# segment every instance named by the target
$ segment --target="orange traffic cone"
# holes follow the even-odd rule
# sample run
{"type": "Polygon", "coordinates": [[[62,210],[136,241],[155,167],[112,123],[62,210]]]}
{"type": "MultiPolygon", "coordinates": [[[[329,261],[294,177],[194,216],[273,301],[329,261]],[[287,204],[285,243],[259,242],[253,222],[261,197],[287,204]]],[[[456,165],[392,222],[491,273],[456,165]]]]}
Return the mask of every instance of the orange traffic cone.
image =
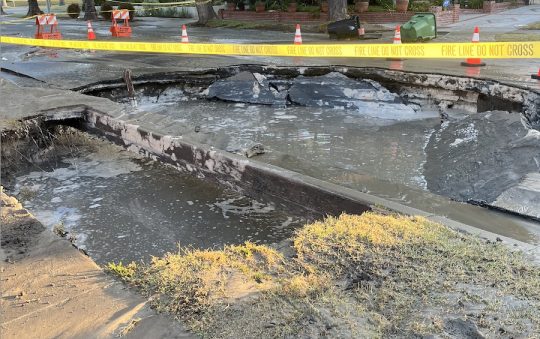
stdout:
{"type": "MultiPolygon", "coordinates": [[[[465,62],[461,62],[462,67],[463,66],[472,67],[478,67],[485,66],[486,64],[482,62],[480,58],[467,58],[465,62]]],[[[480,41],[479,34],[479,30],[478,26],[475,26],[475,27],[472,39],[472,43],[477,43],[480,41]]]]}
{"type": "Polygon", "coordinates": [[[186,27],[185,25],[186,24],[182,25],[182,30],[181,43],[189,43],[189,40],[186,27]]]}
{"type": "Polygon", "coordinates": [[[393,40],[393,44],[399,44],[403,43],[401,41],[400,27],[401,26],[397,25],[395,30],[395,34],[393,40]]]}
{"type": "MultiPolygon", "coordinates": [[[[393,44],[400,44],[402,43],[401,40],[400,26],[398,24],[395,29],[395,32],[393,40],[393,44]]],[[[405,59],[399,58],[387,58],[387,60],[392,61],[402,61],[405,59]]]]}
{"type": "Polygon", "coordinates": [[[91,21],[87,21],[87,28],[88,32],[87,34],[88,40],[95,40],[96,38],[96,36],[91,24],[91,21]]]}
{"type": "Polygon", "coordinates": [[[533,79],[540,80],[540,67],[537,74],[532,74],[531,77],[533,79]]]}
{"type": "Polygon", "coordinates": [[[365,32],[364,26],[362,24],[358,30],[358,34],[360,39],[364,38],[365,32]]]}
{"type": "Polygon", "coordinates": [[[298,23],[296,26],[296,30],[295,34],[294,43],[296,45],[301,45],[302,43],[301,31],[300,26],[298,23]]]}

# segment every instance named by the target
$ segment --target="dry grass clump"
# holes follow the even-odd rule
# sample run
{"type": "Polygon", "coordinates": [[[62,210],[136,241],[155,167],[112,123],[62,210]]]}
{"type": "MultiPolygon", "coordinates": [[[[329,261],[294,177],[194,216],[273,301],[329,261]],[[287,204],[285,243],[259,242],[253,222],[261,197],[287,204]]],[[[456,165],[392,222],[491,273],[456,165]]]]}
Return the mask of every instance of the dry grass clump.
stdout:
{"type": "MultiPolygon", "coordinates": [[[[386,329],[390,333],[418,333],[414,327],[426,319],[426,314],[448,313],[465,314],[465,304],[481,304],[480,312],[485,330],[496,331],[498,327],[512,326],[525,331],[534,329],[540,330],[540,317],[533,314],[524,322],[519,316],[501,323],[498,313],[506,307],[510,307],[517,313],[540,307],[540,269],[527,262],[519,252],[511,252],[505,246],[495,243],[488,243],[476,237],[458,233],[420,217],[384,216],[366,212],[361,216],[344,215],[309,225],[300,230],[294,240],[294,246],[301,261],[321,272],[344,276],[359,303],[372,305],[371,309],[382,315],[389,325],[386,329]],[[500,294],[511,295],[515,298],[532,299],[532,303],[501,302],[500,294]]],[[[426,333],[437,332],[434,316],[426,333]]]]}
{"type": "Polygon", "coordinates": [[[344,214],[338,218],[330,217],[322,221],[311,224],[298,231],[294,239],[294,247],[300,260],[305,263],[314,265],[325,270],[330,270],[336,273],[341,273],[356,262],[364,261],[368,252],[376,252],[388,247],[393,248],[403,243],[417,243],[421,241],[426,241],[434,236],[434,231],[442,226],[427,222],[424,218],[399,216],[394,217],[371,213],[366,213],[361,216],[348,215],[344,214]]]}
{"type": "Polygon", "coordinates": [[[307,225],[298,231],[293,239],[294,257],[285,257],[270,247],[248,243],[237,246],[227,246],[221,251],[183,250],[154,259],[147,265],[109,265],[111,270],[150,295],[158,295],[154,302],[158,308],[179,316],[193,328],[209,337],[279,337],[290,336],[377,337],[443,335],[476,332],[491,336],[502,334],[532,336],[540,331],[540,268],[528,263],[520,252],[512,252],[502,245],[459,233],[420,217],[394,216],[366,213],[360,216],[344,215],[307,225]]]}
{"type": "Polygon", "coordinates": [[[159,309],[187,317],[191,317],[202,313],[209,308],[221,304],[225,304],[234,299],[241,299],[259,291],[267,289],[272,285],[271,275],[277,274],[283,270],[283,255],[268,247],[247,242],[243,245],[233,246],[226,246],[222,251],[179,249],[178,253],[168,253],[160,258],[154,257],[149,265],[139,265],[132,263],[126,266],[121,264],[109,264],[107,268],[123,279],[140,287],[145,291],[153,295],[157,293],[159,298],[156,303],[159,309]]]}

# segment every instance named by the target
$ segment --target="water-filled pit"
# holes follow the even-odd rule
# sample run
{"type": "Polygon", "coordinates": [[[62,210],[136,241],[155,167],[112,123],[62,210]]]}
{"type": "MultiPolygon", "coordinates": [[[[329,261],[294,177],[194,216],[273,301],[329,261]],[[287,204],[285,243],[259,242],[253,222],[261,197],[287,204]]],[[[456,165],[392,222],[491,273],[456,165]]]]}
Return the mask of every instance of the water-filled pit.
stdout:
{"type": "Polygon", "coordinates": [[[169,75],[134,80],[136,108],[132,106],[124,84],[108,84],[89,89],[89,93],[124,103],[131,108],[121,119],[142,129],[181,137],[186,140],[244,156],[255,156],[255,160],[379,196],[488,230],[537,243],[539,228],[536,221],[540,216],[540,147],[538,125],[539,94],[533,91],[485,81],[436,75],[427,75],[348,68],[267,68],[256,66],[239,66],[233,69],[169,75]],[[461,202],[489,207],[478,208],[461,202]]]}
{"type": "Polygon", "coordinates": [[[63,229],[98,262],[139,260],[173,250],[179,245],[207,248],[246,241],[273,243],[288,238],[301,223],[329,213],[364,210],[346,200],[333,200],[319,191],[320,186],[295,182],[295,173],[345,187],[367,193],[500,234],[536,244],[540,244],[540,202],[537,176],[540,168],[540,132],[535,128],[540,95],[527,90],[469,79],[345,69],[267,69],[252,65],[234,68],[133,79],[135,96],[131,99],[123,82],[98,83],[80,90],[88,94],[104,97],[125,105],[125,112],[117,116],[86,110],[83,122],[74,123],[78,128],[103,135],[128,149],[159,161],[152,161],[100,141],[100,147],[83,147],[75,154],[65,153],[55,161],[37,162],[34,167],[18,171],[10,187],[36,217],[50,227],[63,229]],[[174,167],[162,165],[160,161],[171,163],[174,167]]]}
{"type": "Polygon", "coordinates": [[[13,173],[12,192],[45,226],[67,237],[79,248],[85,250],[97,263],[104,264],[109,262],[149,260],[151,256],[157,256],[177,249],[178,245],[199,248],[219,248],[225,244],[240,244],[246,241],[258,243],[275,243],[291,236],[293,230],[305,222],[305,218],[291,215],[284,206],[268,201],[251,199],[236,192],[178,171],[172,167],[139,156],[109,143],[70,129],[60,129],[60,134],[56,134],[48,153],[52,153],[13,173]]]}

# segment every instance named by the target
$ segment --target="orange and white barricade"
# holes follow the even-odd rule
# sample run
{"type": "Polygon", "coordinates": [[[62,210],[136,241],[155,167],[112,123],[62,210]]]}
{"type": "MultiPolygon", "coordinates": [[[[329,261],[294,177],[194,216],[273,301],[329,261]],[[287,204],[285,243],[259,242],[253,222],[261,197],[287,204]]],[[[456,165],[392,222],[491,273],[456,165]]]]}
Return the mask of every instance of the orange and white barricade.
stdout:
{"type": "Polygon", "coordinates": [[[36,16],[36,20],[37,30],[35,36],[36,39],[60,39],[62,38],[61,34],[58,29],[58,22],[55,14],[44,14],[36,16]],[[46,33],[47,27],[45,26],[50,26],[50,30],[46,33]]]}
{"type": "Polygon", "coordinates": [[[131,37],[132,30],[129,24],[129,12],[126,8],[121,10],[112,10],[112,25],[110,29],[113,37],[131,37]],[[119,21],[123,20],[123,25],[119,25],[119,21]]]}

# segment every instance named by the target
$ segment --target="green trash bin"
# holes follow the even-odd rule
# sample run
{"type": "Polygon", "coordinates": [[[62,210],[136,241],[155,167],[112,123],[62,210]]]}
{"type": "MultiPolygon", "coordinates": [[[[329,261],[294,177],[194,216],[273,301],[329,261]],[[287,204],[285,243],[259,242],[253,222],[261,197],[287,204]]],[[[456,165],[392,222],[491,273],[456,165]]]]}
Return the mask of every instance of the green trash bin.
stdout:
{"type": "Polygon", "coordinates": [[[434,13],[417,13],[406,23],[401,26],[401,36],[402,42],[418,42],[425,41],[436,38],[437,34],[436,23],[436,19],[434,13]]]}

